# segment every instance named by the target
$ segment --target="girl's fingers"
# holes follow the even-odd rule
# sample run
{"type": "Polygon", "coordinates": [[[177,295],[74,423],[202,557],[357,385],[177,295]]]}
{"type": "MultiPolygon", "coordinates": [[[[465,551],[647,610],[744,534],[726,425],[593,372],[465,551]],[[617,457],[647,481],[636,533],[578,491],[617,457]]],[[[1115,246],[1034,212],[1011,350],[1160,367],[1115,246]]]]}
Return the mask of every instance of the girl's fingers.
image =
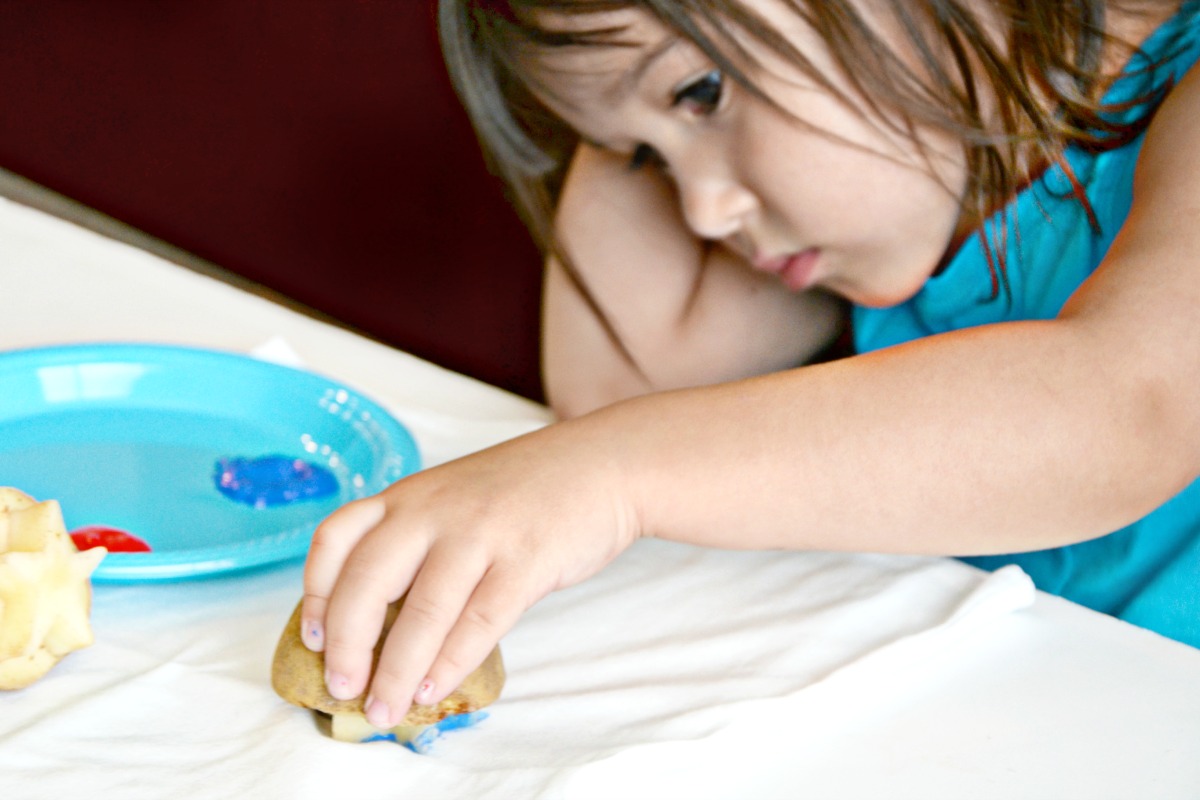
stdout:
{"type": "Polygon", "coordinates": [[[368,721],[380,729],[395,726],[407,713],[447,635],[462,612],[486,567],[481,563],[472,563],[464,553],[450,548],[432,550],[412,583],[403,605],[388,635],[373,677],[365,710],[368,721]]]}
{"type": "Polygon", "coordinates": [[[364,534],[346,558],[332,592],[328,597],[325,623],[327,632],[324,650],[327,688],[336,699],[351,699],[362,694],[370,678],[374,648],[380,636],[388,605],[404,594],[427,555],[428,541],[425,537],[397,531],[395,521],[384,521],[364,534]]]}
{"type": "Polygon", "coordinates": [[[304,644],[313,651],[320,652],[325,648],[325,620],[329,598],[348,556],[364,535],[381,521],[385,512],[385,505],[377,496],[343,505],[322,522],[315,531],[305,566],[303,583],[304,587],[301,615],[301,637],[304,644]]]}
{"type": "Polygon", "coordinates": [[[510,631],[520,617],[537,598],[527,596],[527,582],[514,572],[494,568],[485,575],[448,635],[426,678],[419,686],[415,701],[422,705],[434,705],[446,697],[464,681],[468,675],[480,665],[504,635],[510,631]]]}

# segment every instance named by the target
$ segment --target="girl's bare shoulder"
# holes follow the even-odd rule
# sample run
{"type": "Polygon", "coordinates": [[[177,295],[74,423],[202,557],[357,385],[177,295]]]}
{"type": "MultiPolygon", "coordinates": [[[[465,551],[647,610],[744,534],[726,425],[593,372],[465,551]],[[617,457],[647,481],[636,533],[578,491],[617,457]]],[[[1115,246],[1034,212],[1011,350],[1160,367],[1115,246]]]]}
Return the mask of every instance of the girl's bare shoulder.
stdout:
{"type": "Polygon", "coordinates": [[[1189,198],[1200,202],[1200,63],[1188,70],[1163,101],[1147,131],[1146,138],[1139,160],[1135,188],[1135,202],[1149,201],[1159,203],[1184,201],[1189,198]]]}
{"type": "MultiPolygon", "coordinates": [[[[1105,328],[1116,335],[1109,340],[1135,355],[1141,365],[1161,365],[1192,382],[1200,375],[1200,348],[1180,348],[1178,342],[1193,340],[1195,327],[1200,325],[1200,273],[1195,264],[1200,248],[1200,66],[1192,67],[1164,99],[1148,128],[1135,171],[1130,211],[1101,265],[1068,306],[1068,312],[1079,311],[1094,320],[1105,319],[1105,328]]],[[[1189,403],[1194,396],[1191,383],[1188,390],[1189,403]]]]}

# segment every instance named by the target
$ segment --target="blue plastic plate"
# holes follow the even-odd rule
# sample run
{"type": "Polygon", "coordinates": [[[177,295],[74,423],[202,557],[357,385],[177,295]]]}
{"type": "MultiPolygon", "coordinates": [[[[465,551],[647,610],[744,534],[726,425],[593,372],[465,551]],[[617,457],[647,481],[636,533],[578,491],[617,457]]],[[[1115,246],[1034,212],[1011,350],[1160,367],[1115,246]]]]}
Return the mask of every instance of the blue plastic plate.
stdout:
{"type": "Polygon", "coordinates": [[[125,582],[170,580],[206,576],[303,558],[318,522],[346,501],[373,494],[420,467],[419,453],[410,433],[376,403],[353,389],[329,378],[231,353],[160,345],[102,344],[29,349],[0,354],[0,485],[16,487],[39,500],[58,499],[69,530],[92,524],[109,525],[134,534],[151,545],[151,553],[109,553],[94,574],[96,581],[125,582]],[[218,492],[214,479],[215,464],[222,457],[256,458],[277,455],[299,458],[334,472],[339,490],[332,496],[259,509],[230,499],[218,492]]]}

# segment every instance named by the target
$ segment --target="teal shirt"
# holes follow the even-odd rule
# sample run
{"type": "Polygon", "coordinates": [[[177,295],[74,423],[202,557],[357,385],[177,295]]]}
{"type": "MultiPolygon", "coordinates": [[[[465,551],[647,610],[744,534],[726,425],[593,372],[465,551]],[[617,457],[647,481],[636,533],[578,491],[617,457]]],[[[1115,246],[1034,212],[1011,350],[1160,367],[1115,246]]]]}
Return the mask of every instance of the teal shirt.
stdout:
{"type": "MultiPolygon", "coordinates": [[[[1007,286],[995,294],[983,247],[977,236],[967,242],[941,273],[929,279],[920,292],[905,303],[887,308],[853,308],[855,348],[862,353],[945,331],[1010,320],[1054,318],[1074,291],[1097,268],[1127,216],[1131,204],[1133,175],[1143,141],[1141,137],[1122,148],[1094,155],[1073,147],[1065,156],[1085,190],[1099,224],[1097,231],[1089,222],[1085,209],[1073,196],[1066,174],[1056,165],[1033,183],[984,226],[991,235],[1004,214],[1008,214],[1007,286]]],[[[964,559],[989,570],[1013,562],[1029,573],[1038,587],[1200,648],[1200,479],[1148,516],[1114,533],[1075,545],[1030,553],[964,559]]],[[[1110,103],[1138,97],[1148,85],[1178,80],[1200,57],[1200,0],[1190,0],[1142,44],[1143,57],[1135,58],[1105,96],[1110,103]]]]}

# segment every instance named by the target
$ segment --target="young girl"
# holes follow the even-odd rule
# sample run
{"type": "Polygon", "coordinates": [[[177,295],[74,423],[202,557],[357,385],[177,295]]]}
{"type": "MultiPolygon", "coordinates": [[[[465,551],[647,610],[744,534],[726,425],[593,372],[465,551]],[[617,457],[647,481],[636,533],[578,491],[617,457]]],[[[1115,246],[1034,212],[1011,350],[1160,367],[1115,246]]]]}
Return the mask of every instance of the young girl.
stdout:
{"type": "Polygon", "coordinates": [[[586,579],[642,535],[726,548],[829,549],[964,556],[985,567],[1018,562],[1041,588],[1200,646],[1200,450],[1200,71],[1200,2],[923,0],[440,0],[447,63],[490,157],[546,251],[544,371],[548,396],[564,422],[423,473],[336,512],[318,529],[305,574],[305,643],[325,653],[330,691],[339,698],[368,694],[367,717],[383,727],[452,690],[529,606],[551,591],[586,579]],[[387,602],[409,592],[368,688],[370,658],[387,602]],[[802,367],[837,337],[847,307],[858,355],[802,367]]]}

